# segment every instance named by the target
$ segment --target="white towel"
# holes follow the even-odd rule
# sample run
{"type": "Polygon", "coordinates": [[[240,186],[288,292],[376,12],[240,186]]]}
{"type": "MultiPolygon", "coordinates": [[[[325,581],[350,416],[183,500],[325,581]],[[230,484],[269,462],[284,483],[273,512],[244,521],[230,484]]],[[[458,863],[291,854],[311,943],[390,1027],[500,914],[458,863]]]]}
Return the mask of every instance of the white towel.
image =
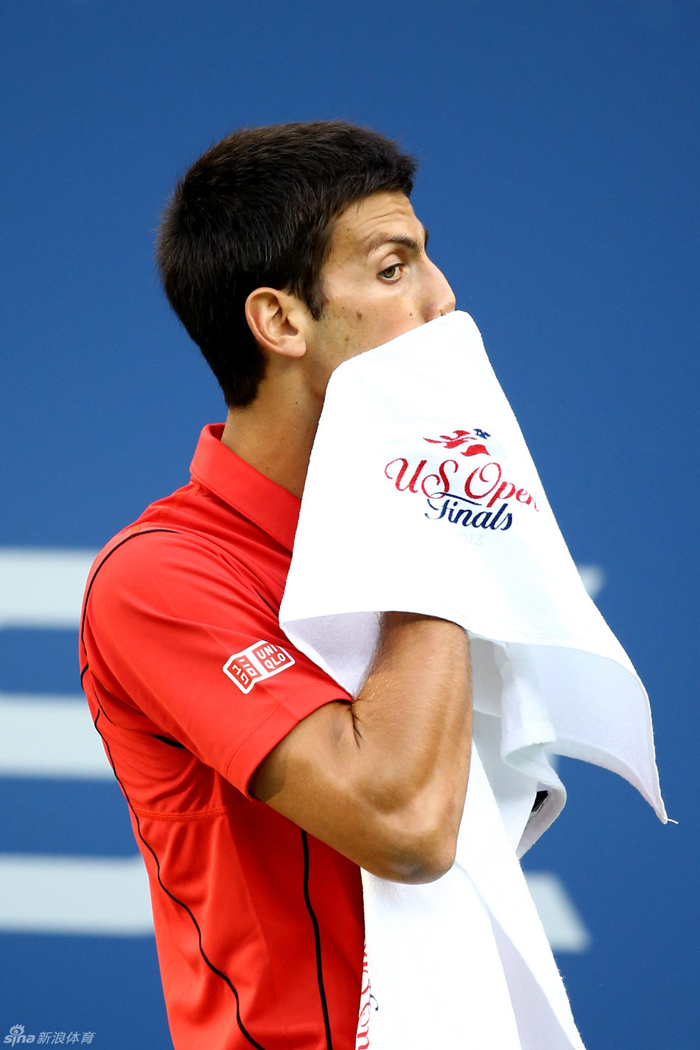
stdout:
{"type": "Polygon", "coordinates": [[[516,859],[554,819],[565,802],[565,791],[547,756],[553,752],[594,762],[623,775],[666,820],[658,785],[648,698],[628,658],[585,591],[550,508],[516,420],[487,359],[478,330],[469,315],[456,311],[342,364],[331,377],[310,463],[280,621],[289,639],[353,694],[358,690],[374,650],[382,610],[414,611],[455,621],[468,630],[472,644],[475,721],[473,760],[455,868],[438,882],[422,887],[392,884],[363,873],[368,964],[373,996],[369,1034],[371,1050],[410,1050],[427,1045],[502,1050],[564,1050],[581,1047],[566,996],[516,859]],[[536,790],[548,789],[547,802],[529,819],[536,790]]]}

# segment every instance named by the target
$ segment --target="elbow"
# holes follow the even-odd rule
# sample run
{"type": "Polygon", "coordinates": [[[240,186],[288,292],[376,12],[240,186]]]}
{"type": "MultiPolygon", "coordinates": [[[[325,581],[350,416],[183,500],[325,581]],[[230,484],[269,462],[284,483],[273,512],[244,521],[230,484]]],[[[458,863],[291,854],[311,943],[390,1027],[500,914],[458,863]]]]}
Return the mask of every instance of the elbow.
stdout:
{"type": "Polygon", "coordinates": [[[413,884],[417,885],[430,883],[436,881],[446,874],[454,864],[455,856],[454,851],[444,851],[438,854],[423,854],[408,858],[393,859],[386,867],[381,877],[393,881],[405,884],[413,884]]]}
{"type": "Polygon", "coordinates": [[[416,827],[407,822],[405,824],[397,823],[382,836],[380,848],[369,864],[362,865],[371,873],[388,880],[408,884],[423,884],[436,881],[448,872],[455,862],[458,827],[416,827]]]}
{"type": "Polygon", "coordinates": [[[466,784],[461,777],[439,778],[418,786],[412,778],[408,783],[405,778],[388,779],[373,783],[371,792],[363,792],[361,809],[364,813],[362,857],[359,862],[364,869],[381,878],[405,884],[423,884],[433,882],[445,875],[454,866],[459,831],[466,794],[466,784]]]}

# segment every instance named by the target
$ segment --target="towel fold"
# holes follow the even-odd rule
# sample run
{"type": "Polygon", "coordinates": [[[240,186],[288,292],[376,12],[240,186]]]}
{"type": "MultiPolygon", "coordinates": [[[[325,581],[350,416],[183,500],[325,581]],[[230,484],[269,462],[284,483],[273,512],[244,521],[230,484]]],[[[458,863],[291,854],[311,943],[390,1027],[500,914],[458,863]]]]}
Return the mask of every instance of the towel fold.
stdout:
{"type": "Polygon", "coordinates": [[[453,620],[470,632],[473,665],[474,755],[454,870],[430,886],[399,886],[363,873],[369,972],[374,999],[369,1034],[372,1050],[409,1050],[427,1045],[535,1050],[581,1047],[565,993],[516,858],[536,840],[564,806],[565,790],[549,758],[556,753],[594,762],[624,776],[666,820],[659,789],[648,699],[629,659],[586,592],[564,542],[516,420],[487,359],[478,330],[469,315],[456,311],[342,364],[331,377],[310,462],[280,622],[291,641],[355,695],[372,658],[383,610],[411,611],[453,620]],[[547,791],[546,802],[531,815],[536,791],[547,791]],[[429,992],[421,997],[416,979],[421,973],[429,992]],[[410,1025],[400,1019],[410,1003],[410,1025]]]}

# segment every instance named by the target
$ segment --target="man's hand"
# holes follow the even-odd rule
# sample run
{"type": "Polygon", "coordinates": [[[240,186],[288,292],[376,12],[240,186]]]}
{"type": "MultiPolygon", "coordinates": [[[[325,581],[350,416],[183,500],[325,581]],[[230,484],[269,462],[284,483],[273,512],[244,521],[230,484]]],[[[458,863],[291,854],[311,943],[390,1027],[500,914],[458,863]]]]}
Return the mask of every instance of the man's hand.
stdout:
{"type": "Polygon", "coordinates": [[[251,794],[375,875],[401,882],[418,883],[436,880],[452,866],[467,784],[471,746],[471,686],[469,644],[465,631],[454,623],[420,615],[394,612],[384,614],[378,649],[366,681],[354,704],[329,703],[301,721],[261,764],[251,780],[251,794]]]}

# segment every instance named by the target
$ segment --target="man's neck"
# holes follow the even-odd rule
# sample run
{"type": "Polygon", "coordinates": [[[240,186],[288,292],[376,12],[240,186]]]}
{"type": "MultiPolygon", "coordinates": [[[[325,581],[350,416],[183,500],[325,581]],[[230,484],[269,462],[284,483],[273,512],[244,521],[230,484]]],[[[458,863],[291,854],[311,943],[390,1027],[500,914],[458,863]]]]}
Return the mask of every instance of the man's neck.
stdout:
{"type": "Polygon", "coordinates": [[[293,393],[285,391],[285,396],[278,396],[272,385],[263,380],[257,398],[247,407],[229,409],[227,420],[221,439],[222,443],[265,476],[298,497],[302,495],[311,451],[323,403],[302,388],[293,393]]]}

